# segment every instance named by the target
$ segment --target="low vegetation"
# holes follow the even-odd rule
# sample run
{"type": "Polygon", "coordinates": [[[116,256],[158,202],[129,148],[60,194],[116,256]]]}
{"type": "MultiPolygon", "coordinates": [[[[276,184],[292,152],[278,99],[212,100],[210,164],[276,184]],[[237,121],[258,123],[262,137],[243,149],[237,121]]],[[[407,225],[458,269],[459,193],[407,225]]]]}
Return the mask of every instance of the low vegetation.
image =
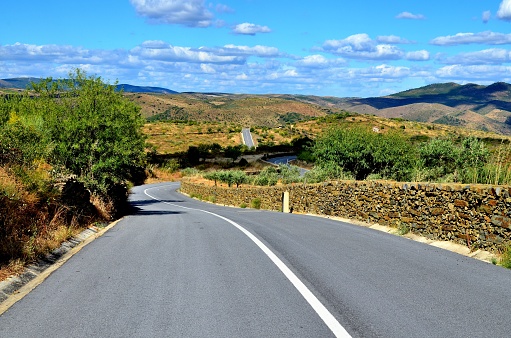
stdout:
{"type": "Polygon", "coordinates": [[[14,261],[30,261],[58,245],[81,228],[95,222],[112,219],[122,214],[127,206],[128,189],[131,184],[142,183],[145,179],[145,138],[141,129],[144,123],[138,107],[97,77],[90,77],[78,70],[66,80],[47,79],[33,85],[32,90],[0,96],[0,266],[7,266],[14,261]]]}

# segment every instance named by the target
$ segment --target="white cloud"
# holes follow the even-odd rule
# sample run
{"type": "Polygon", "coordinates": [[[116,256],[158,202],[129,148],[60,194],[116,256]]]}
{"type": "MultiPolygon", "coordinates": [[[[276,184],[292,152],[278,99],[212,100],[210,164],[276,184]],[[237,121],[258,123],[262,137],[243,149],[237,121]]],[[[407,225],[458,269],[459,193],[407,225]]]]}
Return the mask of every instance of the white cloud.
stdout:
{"type": "Polygon", "coordinates": [[[437,77],[445,81],[445,79],[453,80],[484,81],[489,81],[493,82],[498,81],[510,81],[511,77],[511,67],[507,66],[479,65],[472,65],[468,66],[464,65],[450,65],[439,69],[434,73],[437,77]]]}
{"type": "Polygon", "coordinates": [[[485,24],[486,23],[491,19],[491,11],[484,11],[482,14],[482,20],[485,24]]]}
{"type": "Polygon", "coordinates": [[[511,52],[507,50],[494,48],[495,49],[489,49],[473,52],[461,53],[455,56],[444,59],[440,61],[447,64],[470,65],[498,64],[506,63],[511,61],[511,52]]]}
{"type": "Polygon", "coordinates": [[[217,72],[215,70],[211,65],[207,64],[201,64],[200,66],[201,70],[205,73],[207,73],[212,74],[217,72]]]}
{"type": "Polygon", "coordinates": [[[502,20],[509,21],[511,21],[511,0],[503,0],[500,5],[497,13],[497,17],[502,20]]]}
{"type": "Polygon", "coordinates": [[[355,59],[378,60],[391,60],[402,59],[404,52],[395,46],[388,44],[379,44],[373,40],[366,34],[356,34],[342,40],[327,40],[322,47],[322,51],[349,58],[355,59]]]}
{"type": "Polygon", "coordinates": [[[135,7],[137,14],[147,19],[149,23],[162,24],[177,24],[192,27],[207,27],[212,24],[213,14],[206,8],[204,0],[130,0],[131,4],[135,7]]]}
{"type": "Polygon", "coordinates": [[[271,29],[270,28],[266,26],[262,26],[250,23],[243,23],[235,26],[232,31],[236,34],[247,35],[254,35],[258,33],[270,33],[271,29]]]}
{"type": "Polygon", "coordinates": [[[424,50],[420,50],[418,51],[414,51],[406,53],[406,59],[412,61],[428,61],[430,58],[430,54],[428,51],[424,50]]]}
{"type": "Polygon", "coordinates": [[[375,67],[371,67],[364,69],[359,72],[361,76],[365,77],[378,78],[402,78],[410,75],[410,69],[407,67],[392,66],[384,64],[375,67]]]}
{"type": "Polygon", "coordinates": [[[400,12],[396,17],[396,18],[401,19],[408,19],[417,20],[421,20],[425,19],[425,16],[421,14],[413,14],[409,12],[400,12]]]}
{"type": "Polygon", "coordinates": [[[219,48],[200,47],[200,50],[208,51],[220,55],[243,56],[271,57],[277,57],[284,56],[284,54],[280,52],[278,48],[272,47],[267,46],[257,45],[253,47],[238,45],[229,44],[219,48]]]}
{"type": "Polygon", "coordinates": [[[443,36],[435,38],[429,42],[434,45],[446,46],[450,46],[468,44],[487,44],[492,45],[511,44],[511,34],[497,33],[489,31],[486,31],[478,33],[459,33],[455,35],[451,36],[443,36]]]}
{"type": "Polygon", "coordinates": [[[411,41],[394,35],[390,35],[388,36],[381,36],[377,37],[376,41],[380,43],[391,44],[408,44],[415,43],[411,41]]]}
{"type": "Polygon", "coordinates": [[[39,45],[16,43],[12,45],[0,45],[0,60],[7,60],[24,62],[29,61],[58,63],[79,64],[85,63],[92,64],[109,63],[116,62],[125,58],[127,54],[124,50],[92,50],[66,45],[39,45]]]}
{"type": "Polygon", "coordinates": [[[130,54],[137,56],[142,59],[156,60],[170,62],[181,62],[204,63],[245,63],[245,58],[239,56],[221,55],[217,55],[211,52],[187,47],[173,46],[161,41],[148,41],[130,50],[130,54]]]}
{"type": "Polygon", "coordinates": [[[341,58],[332,59],[328,59],[321,55],[315,54],[317,55],[311,55],[307,56],[302,59],[297,61],[296,64],[299,66],[307,68],[324,68],[337,67],[342,66],[346,64],[345,60],[341,58]]]}

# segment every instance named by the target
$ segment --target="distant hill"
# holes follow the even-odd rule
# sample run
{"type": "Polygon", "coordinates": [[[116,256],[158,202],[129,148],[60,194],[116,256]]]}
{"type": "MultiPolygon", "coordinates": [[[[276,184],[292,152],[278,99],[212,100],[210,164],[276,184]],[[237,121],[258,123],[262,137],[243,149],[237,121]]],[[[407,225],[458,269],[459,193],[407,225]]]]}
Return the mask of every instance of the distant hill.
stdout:
{"type": "Polygon", "coordinates": [[[473,84],[460,85],[455,83],[434,84],[382,97],[360,98],[323,97],[310,95],[296,95],[274,94],[263,95],[208,93],[183,93],[175,95],[131,94],[130,98],[142,107],[142,114],[151,120],[202,121],[212,121],[242,123],[246,125],[275,127],[286,121],[299,121],[342,111],[346,111],[404,120],[457,126],[475,130],[488,131],[511,136],[511,84],[500,82],[488,86],[473,84]]]}
{"type": "Polygon", "coordinates": [[[0,88],[21,89],[25,89],[29,86],[31,82],[35,82],[36,83],[42,80],[38,78],[29,77],[25,77],[27,78],[16,78],[4,79],[0,79],[0,88]]]}
{"type": "Polygon", "coordinates": [[[497,132],[502,134],[511,135],[511,85],[503,82],[498,82],[487,86],[472,84],[461,85],[454,83],[433,84],[383,97],[369,98],[355,98],[335,103],[335,107],[355,112],[375,115],[388,118],[401,118],[406,120],[459,126],[472,129],[497,132]]]}
{"type": "Polygon", "coordinates": [[[178,92],[168,89],[159,87],[141,86],[137,86],[126,84],[120,84],[116,86],[118,90],[119,90],[123,89],[125,93],[150,93],[169,94],[174,94],[178,93],[178,92]]]}
{"type": "MultiPolygon", "coordinates": [[[[141,86],[136,86],[128,84],[118,84],[116,87],[117,91],[123,89],[127,93],[149,93],[170,94],[174,94],[178,92],[168,89],[159,87],[141,86]]],[[[43,79],[37,78],[20,78],[0,79],[0,88],[19,89],[25,89],[29,86],[31,82],[39,82],[43,79]]]]}
{"type": "MultiPolygon", "coordinates": [[[[289,121],[300,121],[342,111],[347,111],[383,117],[464,127],[470,129],[494,132],[511,136],[511,84],[500,82],[489,85],[445,83],[433,84],[382,97],[358,98],[323,97],[310,95],[296,95],[274,94],[262,95],[240,94],[231,94],[215,92],[207,93],[180,93],[164,88],[135,86],[127,84],[119,84],[116,88],[124,90],[125,95],[142,107],[142,114],[150,120],[206,121],[229,122],[272,127],[277,126],[289,121]]],[[[0,88],[25,89],[31,81],[41,81],[35,78],[0,79],[0,88]]]]}

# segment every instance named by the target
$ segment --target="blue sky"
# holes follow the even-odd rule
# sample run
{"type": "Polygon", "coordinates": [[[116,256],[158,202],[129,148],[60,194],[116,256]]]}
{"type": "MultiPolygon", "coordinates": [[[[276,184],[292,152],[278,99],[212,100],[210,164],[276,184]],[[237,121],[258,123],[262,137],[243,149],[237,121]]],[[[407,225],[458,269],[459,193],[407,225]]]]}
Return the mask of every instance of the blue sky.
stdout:
{"type": "Polygon", "coordinates": [[[499,81],[511,82],[511,0],[374,0],[356,1],[334,0],[298,1],[278,0],[225,0],[213,1],[191,0],[5,0],[0,11],[0,79],[23,76],[64,78],[73,68],[79,68],[110,83],[118,82],[136,85],[165,87],[177,91],[308,94],[326,96],[379,96],[434,83],[448,82],[488,84],[499,81]]]}

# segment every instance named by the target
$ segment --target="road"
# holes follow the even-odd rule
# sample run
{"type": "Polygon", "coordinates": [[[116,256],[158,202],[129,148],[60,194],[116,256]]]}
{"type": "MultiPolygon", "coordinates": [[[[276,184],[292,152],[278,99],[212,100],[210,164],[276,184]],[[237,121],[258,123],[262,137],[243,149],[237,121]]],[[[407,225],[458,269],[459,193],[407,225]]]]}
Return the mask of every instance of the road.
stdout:
{"type": "Polygon", "coordinates": [[[509,337],[510,271],[434,247],[363,227],[317,217],[247,209],[227,208],[192,200],[176,192],[177,183],[135,187],[130,198],[139,210],[137,214],[127,217],[102,236],[84,248],[34,290],[0,317],[0,337],[329,337],[350,335],[354,337],[509,337]]]}
{"type": "MultiPolygon", "coordinates": [[[[287,156],[282,156],[270,158],[266,159],[266,161],[277,165],[286,164],[286,165],[290,163],[292,161],[297,159],[297,156],[295,155],[289,155],[287,156]]],[[[299,168],[300,174],[302,176],[304,176],[306,172],[310,171],[304,168],[299,168]]]]}
{"type": "Polygon", "coordinates": [[[243,128],[242,131],[242,138],[244,143],[247,147],[251,148],[255,147],[252,136],[250,130],[250,128],[243,128]]]}

